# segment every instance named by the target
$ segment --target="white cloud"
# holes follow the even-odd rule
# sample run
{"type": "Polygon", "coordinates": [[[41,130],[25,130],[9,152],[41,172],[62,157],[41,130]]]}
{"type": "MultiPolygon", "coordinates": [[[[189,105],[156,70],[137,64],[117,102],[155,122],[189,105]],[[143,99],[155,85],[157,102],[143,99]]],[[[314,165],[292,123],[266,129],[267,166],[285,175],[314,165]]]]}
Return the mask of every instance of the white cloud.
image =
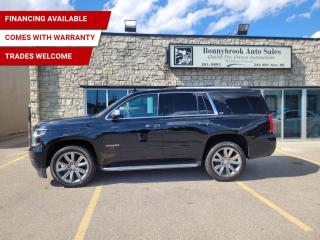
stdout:
{"type": "Polygon", "coordinates": [[[207,34],[211,34],[216,32],[233,24],[239,21],[245,22],[249,22],[258,20],[264,17],[275,14],[281,10],[281,9],[291,5],[296,5],[301,4],[304,0],[259,0],[261,1],[253,0],[208,0],[208,3],[217,7],[225,8],[224,15],[226,15],[216,22],[209,25],[207,29],[207,34]]]}
{"type": "MultiPolygon", "coordinates": [[[[182,33],[186,34],[193,33],[196,26],[203,22],[205,18],[210,18],[213,22],[209,25],[205,31],[206,34],[212,34],[228,27],[238,22],[249,23],[271,15],[275,15],[282,9],[289,6],[300,4],[306,0],[213,0],[168,0],[163,3],[158,0],[108,0],[104,7],[112,12],[108,31],[117,32],[124,32],[124,19],[133,19],[137,20],[137,31],[141,33],[182,33]]],[[[292,21],[296,17],[310,18],[310,13],[303,13],[289,18],[288,21],[292,21]]]]}
{"type": "Polygon", "coordinates": [[[107,2],[104,6],[104,8],[112,11],[110,21],[108,26],[108,30],[118,32],[124,32],[124,20],[137,20],[137,25],[145,24],[147,20],[147,15],[151,13],[154,9],[156,0],[112,0],[107,2]]]}
{"type": "Polygon", "coordinates": [[[292,15],[286,18],[286,22],[290,22],[297,18],[305,18],[310,19],[311,17],[311,13],[309,12],[304,12],[306,13],[301,13],[297,15],[295,14],[292,15]]]}
{"type": "Polygon", "coordinates": [[[320,8],[320,0],[316,0],[312,6],[311,10],[312,9],[313,10],[319,8],[320,8]]]}
{"type": "Polygon", "coordinates": [[[310,12],[307,12],[299,14],[299,17],[307,18],[310,19],[311,17],[311,13],[310,12]]]}
{"type": "Polygon", "coordinates": [[[206,17],[219,15],[223,12],[219,9],[214,9],[205,5],[205,0],[168,0],[166,4],[162,6],[158,0],[112,0],[105,3],[105,8],[112,11],[108,31],[123,32],[124,30],[124,19],[133,19],[137,20],[137,31],[141,33],[181,33],[188,34],[193,33],[193,27],[206,17]],[[200,2],[204,6],[199,7],[200,2]]]}
{"type": "Polygon", "coordinates": [[[181,1],[173,0],[169,0],[167,4],[163,7],[158,8],[156,12],[150,17],[148,22],[141,28],[145,32],[156,32],[154,33],[170,32],[185,33],[191,30],[193,26],[200,22],[204,18],[209,16],[213,16],[222,12],[218,10],[215,11],[211,8],[204,8],[197,10],[192,11],[192,9],[197,2],[196,0],[185,0],[181,1]]]}
{"type": "Polygon", "coordinates": [[[237,22],[239,19],[237,15],[232,15],[234,16],[225,16],[221,18],[216,22],[212,23],[208,26],[207,30],[206,30],[208,34],[212,34],[213,33],[221,30],[227,27],[235,22],[237,22]]]}
{"type": "Polygon", "coordinates": [[[288,17],[287,17],[285,21],[288,22],[290,22],[294,20],[297,16],[298,15],[294,14],[292,15],[288,17]]]}
{"type": "Polygon", "coordinates": [[[70,10],[74,9],[73,3],[72,5],[69,0],[1,0],[0,3],[0,9],[3,10],[70,10]]]}
{"type": "Polygon", "coordinates": [[[320,31],[318,31],[314,33],[311,37],[312,38],[320,38],[320,31]]]}

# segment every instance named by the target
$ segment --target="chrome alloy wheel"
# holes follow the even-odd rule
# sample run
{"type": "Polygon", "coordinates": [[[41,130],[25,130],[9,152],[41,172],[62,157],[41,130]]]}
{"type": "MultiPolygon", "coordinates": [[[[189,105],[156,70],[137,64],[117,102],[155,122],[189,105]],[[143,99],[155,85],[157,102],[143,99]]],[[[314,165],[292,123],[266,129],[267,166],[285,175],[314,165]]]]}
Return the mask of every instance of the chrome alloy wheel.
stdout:
{"type": "Polygon", "coordinates": [[[221,177],[230,177],[236,175],[240,170],[242,163],[241,155],[240,154],[236,149],[228,147],[224,147],[220,149],[213,155],[212,160],[212,167],[215,173],[221,177]]]}
{"type": "Polygon", "coordinates": [[[70,151],[60,156],[55,165],[55,171],[60,180],[66,183],[71,184],[81,182],[87,177],[89,169],[89,163],[86,157],[82,154],[78,152],[72,151],[70,151]]]}

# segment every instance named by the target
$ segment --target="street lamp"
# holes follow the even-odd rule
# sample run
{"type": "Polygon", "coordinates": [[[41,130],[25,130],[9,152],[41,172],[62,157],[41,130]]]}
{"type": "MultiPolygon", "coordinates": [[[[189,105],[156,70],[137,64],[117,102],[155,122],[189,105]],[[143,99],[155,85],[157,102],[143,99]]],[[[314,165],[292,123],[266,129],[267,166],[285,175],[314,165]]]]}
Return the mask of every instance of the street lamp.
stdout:
{"type": "Polygon", "coordinates": [[[124,20],[125,28],[125,32],[136,32],[136,20],[124,20]]]}
{"type": "Polygon", "coordinates": [[[249,24],[239,24],[238,27],[237,31],[237,35],[247,35],[249,27],[249,24]]]}

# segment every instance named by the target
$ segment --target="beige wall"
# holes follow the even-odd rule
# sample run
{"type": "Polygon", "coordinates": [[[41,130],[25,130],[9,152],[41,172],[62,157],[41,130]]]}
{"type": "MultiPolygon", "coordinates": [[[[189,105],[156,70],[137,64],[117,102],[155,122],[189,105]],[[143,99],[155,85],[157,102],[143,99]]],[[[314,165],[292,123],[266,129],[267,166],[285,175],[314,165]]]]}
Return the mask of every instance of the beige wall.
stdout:
{"type": "Polygon", "coordinates": [[[3,66],[0,69],[0,136],[2,136],[14,133],[23,132],[27,131],[28,126],[27,121],[28,113],[27,109],[29,102],[29,90],[30,86],[29,73],[29,67],[3,66]]]}

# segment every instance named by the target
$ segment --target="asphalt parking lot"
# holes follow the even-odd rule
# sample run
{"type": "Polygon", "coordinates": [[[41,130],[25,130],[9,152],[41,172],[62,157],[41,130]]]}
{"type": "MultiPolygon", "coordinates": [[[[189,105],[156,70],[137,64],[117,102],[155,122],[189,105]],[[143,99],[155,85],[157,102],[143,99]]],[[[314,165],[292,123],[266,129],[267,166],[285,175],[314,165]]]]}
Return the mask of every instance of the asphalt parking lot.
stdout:
{"type": "Polygon", "coordinates": [[[239,181],[226,183],[209,180],[203,168],[187,169],[100,173],[91,184],[85,187],[73,189],[60,187],[52,178],[44,179],[38,178],[27,156],[27,138],[22,135],[0,141],[0,239],[201,239],[320,239],[320,150],[320,142],[280,142],[274,156],[248,161],[246,171],[239,181]]]}

